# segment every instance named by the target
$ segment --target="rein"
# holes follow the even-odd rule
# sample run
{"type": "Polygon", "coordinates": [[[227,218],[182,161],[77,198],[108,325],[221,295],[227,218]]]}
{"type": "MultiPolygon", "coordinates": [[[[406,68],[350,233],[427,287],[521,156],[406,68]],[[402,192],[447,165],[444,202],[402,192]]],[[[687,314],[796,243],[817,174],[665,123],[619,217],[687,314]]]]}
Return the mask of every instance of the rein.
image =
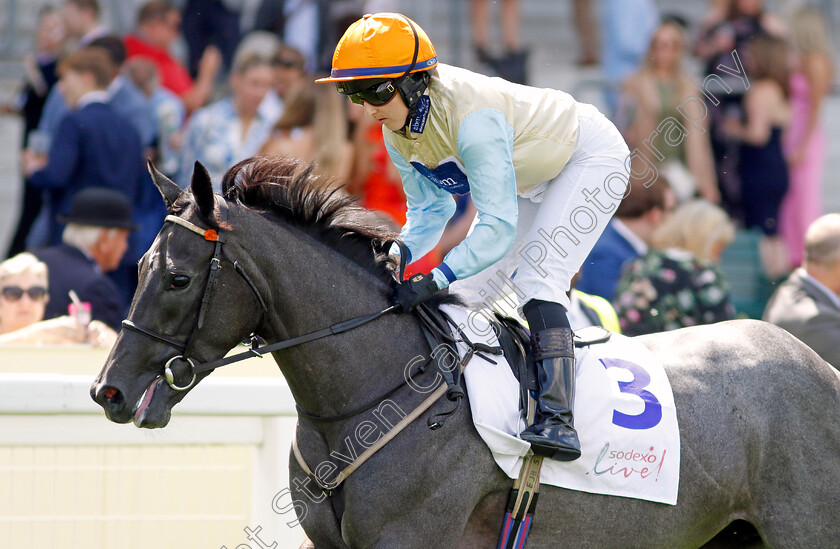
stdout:
{"type": "MultiPolygon", "coordinates": [[[[252,337],[252,347],[247,351],[213,361],[196,364],[188,355],[189,349],[203,323],[205,312],[214,288],[217,284],[222,266],[221,258],[223,254],[249,286],[259,302],[262,310],[262,323],[268,310],[265,301],[249,276],[237,261],[231,259],[224,251],[225,235],[212,229],[204,229],[182,218],[172,215],[167,215],[165,221],[178,225],[204,237],[205,240],[215,242],[214,254],[210,262],[210,271],[203,295],[196,324],[187,340],[182,342],[165,334],[161,334],[140,326],[128,319],[122,321],[123,327],[174,348],[181,353],[168,360],[164,367],[164,377],[171,388],[177,391],[185,391],[194,385],[198,374],[253,357],[261,357],[265,354],[303,344],[329,336],[343,333],[373,321],[394,310],[398,307],[392,306],[378,312],[339,322],[328,327],[268,345],[256,346],[257,337],[252,337]],[[191,380],[188,384],[181,386],[177,385],[171,364],[180,359],[186,361],[190,369],[191,380]]],[[[222,200],[220,210],[224,223],[227,211],[222,200]]]]}
{"type": "MultiPolygon", "coordinates": [[[[464,356],[459,358],[458,367],[447,366],[440,363],[440,355],[426,361],[412,376],[423,372],[427,363],[432,360],[438,361],[439,371],[445,379],[429,396],[363,452],[351,463],[341,470],[329,481],[320,478],[308,465],[299,448],[296,435],[292,441],[292,451],[298,464],[306,475],[311,478],[320,489],[330,497],[349,476],[371,457],[391,441],[403,430],[428,410],[445,395],[449,401],[455,401],[455,407],[445,412],[439,413],[428,419],[427,424],[431,431],[442,427],[447,418],[456,412],[465,394],[460,386],[459,377],[473,356],[477,355],[495,364],[485,353],[503,355],[502,348],[471,342],[457,324],[441,311],[436,313],[421,303],[415,310],[432,349],[437,347],[436,342],[442,342],[455,351],[455,343],[464,343],[468,349],[464,356]],[[446,327],[451,327],[459,332],[460,337],[456,338],[446,332],[446,327]]],[[[405,381],[387,395],[353,412],[327,418],[314,417],[316,421],[329,421],[351,417],[360,411],[369,408],[407,383],[405,381]]]]}
{"type": "MultiPolygon", "coordinates": [[[[188,356],[190,347],[203,323],[205,313],[222,268],[221,256],[227,258],[251,289],[262,309],[261,326],[268,311],[265,301],[251,279],[237,261],[231,259],[224,251],[225,236],[223,232],[202,228],[180,217],[167,214],[165,221],[178,225],[215,243],[214,254],[210,261],[210,273],[204,290],[196,323],[188,339],[182,342],[168,335],[155,332],[126,319],[122,323],[123,327],[178,350],[180,354],[169,359],[164,366],[164,377],[171,388],[177,391],[185,391],[193,387],[199,374],[253,357],[292,347],[355,329],[398,309],[397,304],[380,311],[346,320],[315,331],[271,344],[257,346],[258,336],[252,336],[252,347],[247,351],[213,361],[197,364],[188,356]],[[180,358],[190,366],[191,381],[183,386],[177,385],[171,364],[180,358]]],[[[309,468],[298,447],[296,436],[291,446],[295,457],[302,470],[329,496],[347,477],[443,396],[456,403],[454,409],[432,416],[427,423],[431,430],[438,429],[458,408],[465,394],[459,383],[460,374],[475,354],[495,363],[483,353],[502,354],[502,348],[471,342],[460,328],[442,312],[436,313],[421,303],[415,310],[431,349],[435,349],[438,343],[444,343],[454,350],[456,343],[464,343],[469,348],[454,373],[434,356],[444,380],[435,391],[344,469],[330,482],[322,480],[309,468]],[[461,336],[457,338],[447,331],[451,325],[461,336]]],[[[332,422],[352,417],[390,396],[409,381],[405,380],[385,395],[377,398],[354,410],[333,416],[316,416],[296,407],[300,416],[315,422],[332,422]]],[[[405,245],[397,240],[383,244],[395,243],[400,250],[400,263],[396,275],[398,282],[402,281],[408,253],[405,245]]],[[[431,358],[410,375],[411,379],[424,372],[431,358]]],[[[227,212],[225,201],[220,202],[222,224],[226,220],[227,212]]]]}

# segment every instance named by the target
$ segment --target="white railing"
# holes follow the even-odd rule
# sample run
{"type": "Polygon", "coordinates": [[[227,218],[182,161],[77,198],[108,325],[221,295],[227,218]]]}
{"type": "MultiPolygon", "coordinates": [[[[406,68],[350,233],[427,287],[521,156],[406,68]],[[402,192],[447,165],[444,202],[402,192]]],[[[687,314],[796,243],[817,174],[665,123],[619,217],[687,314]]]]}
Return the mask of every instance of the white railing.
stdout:
{"type": "MultiPolygon", "coordinates": [[[[281,515],[271,507],[278,493],[289,487],[288,470],[289,449],[295,426],[294,402],[279,370],[274,377],[207,377],[174,409],[170,425],[161,430],[146,430],[107,421],[101,408],[92,401],[88,393],[94,375],[66,375],[55,373],[0,373],[0,547],[112,548],[120,532],[132,534],[120,538],[119,547],[233,548],[258,547],[246,532],[260,529],[259,538],[268,545],[277,541],[277,548],[298,547],[302,538],[301,529],[287,526],[295,518],[291,512],[281,515]]],[[[10,367],[5,352],[0,350],[0,372],[10,367]]],[[[17,350],[15,369],[26,369],[17,350]]],[[[38,363],[39,353],[36,349],[32,363],[38,363]]]]}

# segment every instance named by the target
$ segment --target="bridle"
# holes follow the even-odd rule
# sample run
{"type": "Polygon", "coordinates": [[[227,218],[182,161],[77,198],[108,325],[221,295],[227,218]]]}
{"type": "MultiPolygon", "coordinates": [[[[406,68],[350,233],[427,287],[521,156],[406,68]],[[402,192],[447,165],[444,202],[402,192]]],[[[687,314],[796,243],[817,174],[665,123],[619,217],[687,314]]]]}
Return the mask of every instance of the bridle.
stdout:
{"type": "MultiPolygon", "coordinates": [[[[196,364],[189,356],[189,350],[203,324],[205,313],[222,268],[222,256],[226,257],[249,286],[263,309],[258,331],[267,315],[267,306],[258,289],[239,263],[224,252],[225,235],[222,230],[204,229],[176,215],[167,215],[165,221],[178,225],[215,243],[214,254],[210,261],[210,272],[203,294],[196,323],[189,337],[184,342],[139,326],[129,319],[123,320],[123,327],[174,348],[181,353],[169,359],[164,366],[164,379],[174,391],[185,391],[194,386],[198,374],[255,356],[261,357],[265,354],[345,332],[368,323],[399,308],[397,304],[377,312],[337,323],[322,329],[268,345],[257,346],[258,336],[252,336],[252,346],[248,351],[206,363],[196,364]],[[178,386],[172,371],[172,363],[181,358],[190,366],[191,379],[187,385],[178,386]]],[[[451,343],[461,342],[467,344],[470,350],[460,361],[457,378],[445,367],[438,366],[445,380],[427,398],[345,468],[341,470],[333,481],[328,483],[321,479],[309,468],[298,447],[296,436],[293,440],[292,450],[302,470],[330,495],[347,477],[443,396],[456,403],[454,408],[431,417],[427,422],[430,429],[440,428],[446,419],[457,411],[464,393],[458,382],[460,372],[474,355],[482,353],[502,354],[501,348],[471,342],[459,327],[449,321],[462,337],[457,340],[428,318],[425,305],[417,306],[419,317],[432,350],[438,346],[430,337],[429,329],[438,333],[442,340],[451,343]]],[[[372,407],[394,393],[409,381],[405,379],[385,395],[378,397],[351,411],[328,417],[317,416],[297,408],[299,415],[319,424],[346,419],[372,407]]],[[[408,254],[404,244],[398,240],[384,242],[383,247],[395,242],[400,248],[400,266],[394,275],[402,281],[408,254]]],[[[433,360],[433,351],[429,359],[408,376],[412,378],[425,372],[427,363],[433,360]]],[[[221,226],[225,225],[227,212],[225,201],[220,200],[221,226]]],[[[495,363],[491,358],[483,357],[489,361],[495,363]]]]}
{"type": "MultiPolygon", "coordinates": [[[[392,306],[376,313],[365,315],[331,325],[322,329],[268,345],[258,345],[259,339],[255,334],[251,338],[251,348],[247,351],[209,362],[196,364],[189,356],[192,345],[203,324],[208,305],[221,273],[223,256],[233,265],[234,269],[248,285],[262,308],[259,328],[263,325],[268,309],[265,301],[254,283],[242,266],[224,251],[226,236],[222,230],[204,229],[182,218],[172,215],[166,215],[165,220],[200,235],[206,240],[215,243],[214,253],[210,261],[209,275],[202,297],[196,322],[187,340],[182,342],[174,338],[143,327],[128,319],[122,321],[123,327],[169,346],[181,352],[164,363],[163,377],[174,391],[184,391],[190,389],[195,383],[198,374],[255,356],[260,357],[267,353],[295,346],[328,336],[342,333],[372,321],[397,308],[392,306]],[[182,386],[177,384],[171,365],[177,360],[183,360],[189,365],[191,378],[188,384],[182,386]]],[[[219,200],[221,225],[224,226],[227,216],[227,208],[225,202],[219,200]]]]}
{"type": "MultiPolygon", "coordinates": [[[[189,357],[191,347],[204,323],[205,316],[213,291],[217,285],[221,273],[223,256],[233,265],[234,269],[244,279],[262,308],[260,326],[267,312],[267,307],[264,299],[251,279],[239,263],[223,251],[226,238],[225,232],[212,229],[204,229],[182,218],[172,215],[166,215],[165,221],[180,226],[200,235],[206,240],[215,243],[213,255],[210,261],[208,278],[203,293],[195,325],[186,341],[182,342],[169,336],[139,326],[131,320],[127,319],[122,321],[122,326],[127,329],[136,332],[174,348],[181,353],[169,359],[164,366],[164,377],[171,388],[177,391],[185,391],[194,385],[196,378],[195,362],[189,357]],[[189,383],[183,386],[177,385],[172,369],[172,363],[180,359],[184,360],[189,364],[192,377],[189,383]]],[[[227,209],[224,201],[220,201],[220,215],[223,225],[227,215],[227,209]]]]}

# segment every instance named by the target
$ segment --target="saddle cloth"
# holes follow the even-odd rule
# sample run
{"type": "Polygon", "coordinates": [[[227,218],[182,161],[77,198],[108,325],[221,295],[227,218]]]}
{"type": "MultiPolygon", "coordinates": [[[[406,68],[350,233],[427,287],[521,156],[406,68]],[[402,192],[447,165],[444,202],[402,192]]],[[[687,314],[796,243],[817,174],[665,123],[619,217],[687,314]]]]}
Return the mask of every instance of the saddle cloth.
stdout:
{"type": "MultiPolygon", "coordinates": [[[[676,505],[679,481],[680,441],[675,405],[670,384],[660,361],[646,347],[624,336],[613,334],[608,342],[576,349],[576,392],[573,404],[574,423],[581,443],[582,457],[572,462],[544,460],[540,479],[541,483],[584,492],[627,497],[676,505]]],[[[511,478],[517,478],[530,445],[516,436],[526,425],[519,411],[519,384],[503,357],[493,356],[494,364],[476,354],[463,371],[475,427],[490,449],[497,464],[511,478]]],[[[443,305],[442,310],[475,342],[497,345],[497,338],[485,316],[459,307],[443,305]]],[[[459,344],[462,357],[467,347],[459,344]]]]}

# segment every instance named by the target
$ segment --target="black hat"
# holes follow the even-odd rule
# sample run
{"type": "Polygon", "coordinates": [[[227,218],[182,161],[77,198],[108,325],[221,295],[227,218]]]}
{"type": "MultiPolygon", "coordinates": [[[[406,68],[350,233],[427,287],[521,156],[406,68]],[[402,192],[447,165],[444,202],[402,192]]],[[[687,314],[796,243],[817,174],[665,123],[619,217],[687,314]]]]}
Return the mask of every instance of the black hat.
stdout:
{"type": "Polygon", "coordinates": [[[89,187],[77,192],[73,199],[70,214],[57,216],[58,222],[109,228],[122,228],[135,230],[139,227],[132,222],[132,205],[128,198],[122,193],[112,189],[100,187],[89,187]]]}

